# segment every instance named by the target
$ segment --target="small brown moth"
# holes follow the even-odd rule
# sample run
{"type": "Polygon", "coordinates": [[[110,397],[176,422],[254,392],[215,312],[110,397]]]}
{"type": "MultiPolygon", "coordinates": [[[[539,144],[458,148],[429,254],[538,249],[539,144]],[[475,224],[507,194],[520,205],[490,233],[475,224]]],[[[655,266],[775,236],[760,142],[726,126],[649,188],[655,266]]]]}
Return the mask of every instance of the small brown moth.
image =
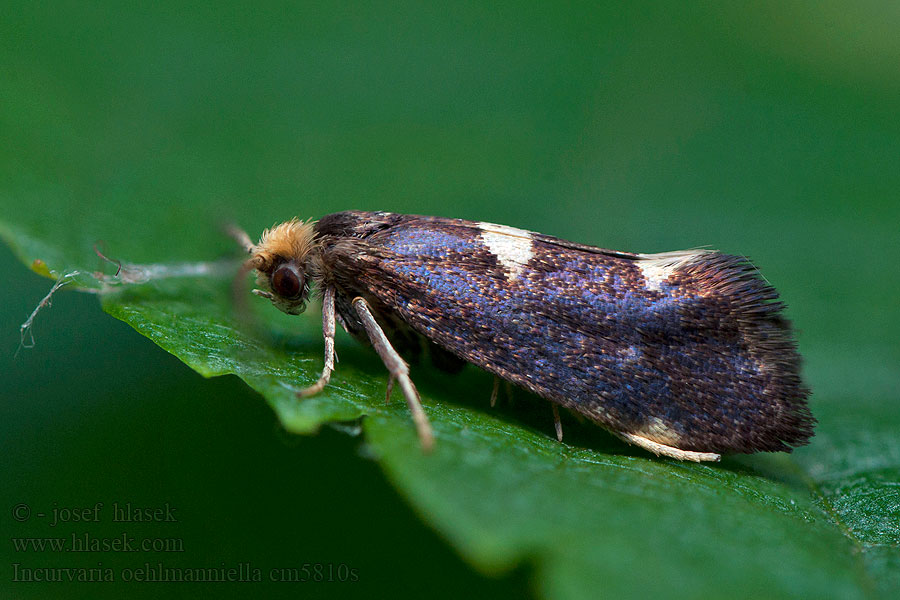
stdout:
{"type": "Polygon", "coordinates": [[[299,395],[316,394],[328,384],[333,370],[335,321],[358,339],[371,343],[391,374],[387,393],[397,381],[410,409],[423,447],[430,450],[435,439],[402,355],[413,355],[427,348],[436,365],[451,372],[470,362],[559,406],[584,416],[626,440],[656,454],[684,460],[711,461],[726,452],[788,451],[809,441],[815,422],[806,405],[808,391],[800,377],[800,358],[776,292],[745,258],[704,250],[641,254],[602,249],[510,227],[455,219],[376,212],[351,211],[328,215],[313,223],[292,220],[265,231],[257,245],[241,232],[235,236],[250,255],[244,269],[257,271],[257,293],[288,314],[303,312],[312,286],[322,299],[325,364],[320,379],[299,395]]]}

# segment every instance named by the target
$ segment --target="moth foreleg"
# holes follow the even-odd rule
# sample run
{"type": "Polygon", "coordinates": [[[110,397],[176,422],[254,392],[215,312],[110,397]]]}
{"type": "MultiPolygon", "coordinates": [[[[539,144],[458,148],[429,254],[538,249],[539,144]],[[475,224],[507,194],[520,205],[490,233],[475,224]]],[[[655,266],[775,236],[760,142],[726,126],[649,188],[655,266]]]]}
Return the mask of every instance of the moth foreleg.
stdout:
{"type": "Polygon", "coordinates": [[[298,396],[305,397],[313,395],[321,391],[328,383],[334,368],[335,354],[334,340],[335,338],[335,307],[334,302],[335,292],[333,287],[327,287],[323,293],[322,306],[322,314],[323,334],[325,346],[324,361],[324,367],[321,375],[317,382],[308,387],[297,392],[298,396]]]}
{"type": "Polygon", "coordinates": [[[616,434],[626,441],[630,443],[634,444],[659,456],[665,456],[676,459],[696,462],[713,461],[720,461],[721,455],[714,453],[691,451],[684,450],[671,446],[659,443],[637,434],[621,432],[616,432],[616,434]]]}
{"type": "Polygon", "coordinates": [[[365,300],[357,296],[352,303],[373,346],[388,370],[391,378],[390,389],[394,380],[398,382],[402,390],[413,418],[423,450],[428,451],[432,449],[434,442],[433,434],[426,415],[422,407],[418,393],[409,376],[409,367],[392,346],[373,316],[365,300]]]}

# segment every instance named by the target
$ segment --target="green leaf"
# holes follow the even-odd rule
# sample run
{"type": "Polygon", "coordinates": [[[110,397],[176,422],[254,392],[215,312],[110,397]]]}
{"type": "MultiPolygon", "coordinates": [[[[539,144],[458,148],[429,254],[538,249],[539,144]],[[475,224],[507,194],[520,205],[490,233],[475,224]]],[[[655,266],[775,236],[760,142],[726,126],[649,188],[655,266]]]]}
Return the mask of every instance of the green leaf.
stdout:
{"type": "MultiPolygon", "coordinates": [[[[794,35],[783,39],[770,28],[771,15],[736,8],[626,14],[589,3],[565,13],[508,6],[516,20],[470,7],[448,20],[443,10],[419,8],[396,23],[372,6],[355,15],[242,13],[193,14],[120,12],[115,5],[76,15],[23,6],[7,27],[29,33],[29,54],[4,45],[1,57],[14,76],[0,78],[0,119],[10,139],[0,149],[0,233],[26,265],[56,278],[78,270],[74,284],[99,295],[102,307],[205,376],[234,373],[264,397],[288,431],[307,434],[331,423],[363,436],[365,448],[413,508],[474,566],[489,575],[530,564],[538,594],[548,597],[760,597],[891,598],[900,587],[900,334],[897,236],[900,136],[895,117],[900,80],[889,67],[895,41],[873,35],[871,56],[845,49],[840,62],[796,51],[794,35]],[[655,251],[706,244],[751,255],[787,300],[799,329],[819,425],[811,445],[792,454],[728,457],[716,465],[659,460],[566,417],[564,443],[555,442],[547,406],[523,393],[491,409],[491,379],[473,369],[454,379],[415,365],[413,373],[438,440],[434,454],[421,454],[407,410],[398,397],[385,404],[386,375],[375,355],[343,335],[338,338],[339,363],[332,384],[320,395],[300,401],[293,392],[315,380],[323,362],[317,308],[292,319],[251,298],[254,327],[240,327],[230,288],[236,253],[217,226],[232,219],[254,235],[277,220],[320,215],[345,208],[368,208],[486,219],[624,250],[655,251]],[[103,254],[126,263],[124,274],[94,253],[99,239],[103,254]],[[761,55],[752,41],[761,38],[780,60],[761,55]],[[201,264],[212,270],[206,276],[186,276],[186,268],[201,264]],[[735,40],[727,23],[739,23],[744,34],[735,40]]],[[[834,51],[802,15],[781,15],[806,31],[810,51],[834,51]]]]}

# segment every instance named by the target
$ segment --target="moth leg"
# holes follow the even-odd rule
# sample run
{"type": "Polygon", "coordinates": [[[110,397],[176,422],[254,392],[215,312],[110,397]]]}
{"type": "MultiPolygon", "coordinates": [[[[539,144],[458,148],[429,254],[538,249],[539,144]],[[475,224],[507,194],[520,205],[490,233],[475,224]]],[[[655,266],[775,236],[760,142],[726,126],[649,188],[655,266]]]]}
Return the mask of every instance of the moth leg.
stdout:
{"type": "Polygon", "coordinates": [[[637,434],[621,432],[616,432],[616,434],[626,441],[630,443],[634,444],[659,456],[665,456],[676,459],[697,462],[712,461],[717,462],[721,459],[721,454],[703,452],[689,451],[662,444],[651,440],[637,434]]]}
{"type": "Polygon", "coordinates": [[[315,394],[321,391],[328,383],[334,368],[335,354],[335,348],[334,344],[335,334],[335,307],[334,303],[335,293],[334,288],[329,286],[324,291],[322,303],[322,315],[323,335],[325,344],[324,363],[324,367],[321,375],[317,382],[297,392],[297,395],[301,397],[307,397],[315,394]]]}
{"type": "Polygon", "coordinates": [[[399,383],[405,397],[418,433],[421,445],[424,451],[430,451],[434,444],[434,437],[426,415],[422,407],[418,393],[409,376],[409,367],[391,345],[383,331],[374,318],[367,304],[363,298],[357,296],[352,303],[371,342],[390,374],[391,380],[388,386],[391,390],[394,379],[399,383]]]}
{"type": "Polygon", "coordinates": [[[504,389],[506,400],[511,406],[514,402],[514,386],[508,381],[496,376],[494,376],[493,386],[490,398],[490,405],[493,409],[496,405],[499,393],[499,387],[502,381],[504,385],[504,389]]]}
{"type": "Polygon", "coordinates": [[[559,442],[562,442],[563,436],[562,426],[559,413],[558,407],[555,403],[551,405],[553,413],[555,429],[557,438],[559,442]]]}
{"type": "Polygon", "coordinates": [[[510,405],[513,405],[515,400],[514,395],[514,386],[508,381],[504,380],[504,387],[506,395],[507,400],[510,405]]]}

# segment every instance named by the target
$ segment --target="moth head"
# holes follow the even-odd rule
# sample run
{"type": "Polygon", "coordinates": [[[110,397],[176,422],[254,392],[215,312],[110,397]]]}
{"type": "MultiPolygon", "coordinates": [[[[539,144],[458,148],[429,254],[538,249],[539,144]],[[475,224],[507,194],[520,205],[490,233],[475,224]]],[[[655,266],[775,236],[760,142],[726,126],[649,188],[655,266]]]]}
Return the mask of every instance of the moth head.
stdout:
{"type": "Polygon", "coordinates": [[[264,231],[258,244],[249,248],[251,256],[247,263],[251,269],[256,269],[256,282],[258,289],[253,289],[254,294],[267,298],[280,310],[291,315],[300,314],[305,310],[310,288],[308,268],[310,253],[313,247],[314,233],[312,224],[294,219],[264,231]]]}

